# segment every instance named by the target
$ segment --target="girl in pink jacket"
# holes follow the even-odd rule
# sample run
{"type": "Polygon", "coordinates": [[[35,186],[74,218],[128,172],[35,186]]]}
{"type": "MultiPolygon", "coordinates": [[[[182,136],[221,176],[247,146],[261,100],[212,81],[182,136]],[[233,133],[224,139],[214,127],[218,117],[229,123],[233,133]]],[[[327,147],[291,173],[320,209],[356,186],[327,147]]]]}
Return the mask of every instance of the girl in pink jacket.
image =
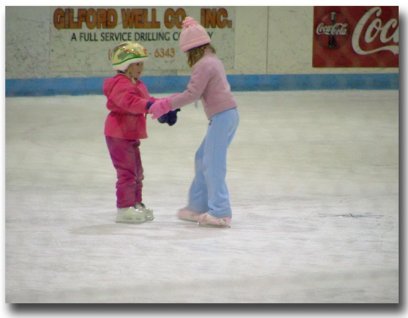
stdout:
{"type": "Polygon", "coordinates": [[[227,80],[223,64],[216,55],[206,30],[191,17],[187,17],[183,23],[183,27],[180,37],[180,47],[183,52],[187,52],[188,63],[192,70],[192,74],[185,91],[156,101],[149,110],[153,119],[157,118],[169,112],[200,99],[203,104],[205,113],[209,121],[209,126],[205,137],[195,156],[195,176],[189,191],[188,203],[186,207],[178,211],[178,217],[183,220],[198,222],[201,226],[230,227],[232,214],[227,186],[225,181],[226,171],[227,149],[235,134],[239,121],[239,116],[236,103],[227,80]]]}
{"type": "MultiPolygon", "coordinates": [[[[135,42],[125,42],[114,48],[111,55],[113,69],[118,72],[115,76],[104,81],[103,91],[107,99],[107,107],[110,112],[106,118],[104,132],[112,163],[117,172],[116,193],[118,211],[117,212],[116,223],[141,223],[154,220],[153,211],[142,204],[142,190],[143,170],[139,147],[141,139],[147,138],[146,125],[146,116],[148,108],[154,100],[150,95],[145,85],[140,79],[144,65],[144,61],[148,58],[147,49],[135,42]]],[[[174,124],[177,119],[175,111],[160,121],[166,122],[170,125],[174,124]]]]}

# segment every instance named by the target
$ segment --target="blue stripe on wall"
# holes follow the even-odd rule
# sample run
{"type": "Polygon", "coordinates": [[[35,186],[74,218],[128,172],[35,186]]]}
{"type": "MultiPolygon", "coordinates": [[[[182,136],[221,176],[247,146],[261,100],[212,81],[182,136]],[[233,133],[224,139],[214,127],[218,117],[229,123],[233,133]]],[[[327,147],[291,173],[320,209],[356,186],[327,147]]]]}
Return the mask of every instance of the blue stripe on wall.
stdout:
{"type": "MultiPolygon", "coordinates": [[[[375,90],[399,90],[399,73],[385,73],[383,74],[307,74],[285,75],[228,75],[228,79],[233,91],[269,91],[292,90],[343,90],[352,89],[375,90]]],[[[35,96],[68,95],[102,94],[102,87],[104,78],[96,77],[88,77],[84,78],[48,78],[26,79],[6,79],[6,96],[35,96]]],[[[189,76],[144,76],[143,80],[151,93],[161,93],[176,92],[184,90],[189,80],[189,76]]]]}

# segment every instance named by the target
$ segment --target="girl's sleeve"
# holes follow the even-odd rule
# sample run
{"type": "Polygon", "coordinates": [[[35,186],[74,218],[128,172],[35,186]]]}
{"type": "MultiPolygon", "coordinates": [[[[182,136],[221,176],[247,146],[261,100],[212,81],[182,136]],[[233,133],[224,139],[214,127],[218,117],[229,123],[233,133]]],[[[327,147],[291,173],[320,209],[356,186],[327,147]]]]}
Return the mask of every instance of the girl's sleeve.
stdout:
{"type": "Polygon", "coordinates": [[[146,106],[149,100],[138,95],[131,84],[120,84],[116,89],[114,96],[110,96],[110,99],[121,109],[126,112],[134,114],[143,114],[147,113],[146,106]]]}
{"type": "Polygon", "coordinates": [[[197,65],[193,69],[193,71],[186,89],[184,92],[176,94],[171,95],[169,98],[172,108],[175,109],[186,105],[192,103],[201,98],[210,78],[211,70],[211,66],[202,63],[197,65]]]}

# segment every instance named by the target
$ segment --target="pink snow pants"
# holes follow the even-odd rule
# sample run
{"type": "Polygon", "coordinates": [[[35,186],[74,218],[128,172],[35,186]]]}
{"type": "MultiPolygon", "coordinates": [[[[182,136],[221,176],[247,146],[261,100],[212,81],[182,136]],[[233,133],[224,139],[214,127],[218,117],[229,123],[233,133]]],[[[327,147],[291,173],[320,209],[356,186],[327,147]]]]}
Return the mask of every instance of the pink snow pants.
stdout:
{"type": "Polygon", "coordinates": [[[117,172],[116,193],[116,204],[118,208],[126,208],[142,202],[142,180],[144,179],[139,146],[140,146],[140,140],[129,140],[110,137],[106,135],[106,140],[112,162],[117,172]]]}

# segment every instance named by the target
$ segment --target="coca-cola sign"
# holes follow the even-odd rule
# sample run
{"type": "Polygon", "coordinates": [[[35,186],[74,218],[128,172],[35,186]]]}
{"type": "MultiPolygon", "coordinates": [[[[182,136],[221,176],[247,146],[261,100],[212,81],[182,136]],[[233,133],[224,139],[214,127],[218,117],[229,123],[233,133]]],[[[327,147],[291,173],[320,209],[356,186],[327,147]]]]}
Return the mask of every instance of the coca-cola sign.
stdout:
{"type": "Polygon", "coordinates": [[[331,6],[329,7],[314,7],[313,52],[313,67],[398,67],[399,55],[399,30],[398,7],[392,6],[360,7],[340,7],[331,6]]]}

